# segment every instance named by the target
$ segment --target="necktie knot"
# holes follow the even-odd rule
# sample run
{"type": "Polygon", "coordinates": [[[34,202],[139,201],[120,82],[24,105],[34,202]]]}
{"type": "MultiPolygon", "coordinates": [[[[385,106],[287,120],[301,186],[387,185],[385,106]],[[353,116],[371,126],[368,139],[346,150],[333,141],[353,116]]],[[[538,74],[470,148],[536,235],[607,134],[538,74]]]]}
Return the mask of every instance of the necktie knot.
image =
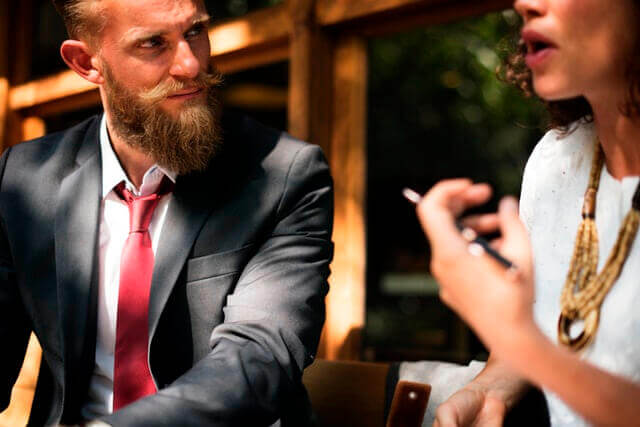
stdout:
{"type": "Polygon", "coordinates": [[[129,211],[130,223],[130,233],[143,232],[147,232],[155,209],[163,196],[172,191],[173,187],[173,183],[165,177],[158,188],[157,192],[144,196],[136,196],[126,188],[124,181],[117,185],[114,190],[119,197],[127,203],[129,211]]]}

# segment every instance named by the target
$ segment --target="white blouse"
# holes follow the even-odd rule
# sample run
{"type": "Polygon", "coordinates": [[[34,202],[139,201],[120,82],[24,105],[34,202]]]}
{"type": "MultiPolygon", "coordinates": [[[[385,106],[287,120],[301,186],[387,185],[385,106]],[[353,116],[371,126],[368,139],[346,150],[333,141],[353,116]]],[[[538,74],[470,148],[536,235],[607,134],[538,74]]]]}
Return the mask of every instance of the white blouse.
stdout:
{"type": "MultiPolygon", "coordinates": [[[[539,326],[553,341],[557,343],[557,323],[560,310],[560,296],[568,270],[581,215],[583,198],[588,182],[595,141],[595,132],[592,124],[580,124],[574,132],[564,137],[555,131],[548,132],[535,148],[527,164],[523,180],[520,208],[520,214],[530,234],[534,256],[536,287],[534,314],[539,326]]],[[[632,381],[640,383],[640,286],[640,238],[638,235],[620,275],[605,299],[601,308],[599,328],[594,340],[581,354],[582,358],[610,372],[626,377],[632,381]]],[[[632,198],[640,177],[627,177],[618,182],[603,168],[596,203],[596,222],[599,240],[599,255],[598,272],[602,268],[617,238],[618,230],[630,208],[632,198]]],[[[590,425],[552,393],[546,392],[552,426],[580,426],[590,425]]],[[[597,393],[597,389],[584,392],[597,393]]]]}

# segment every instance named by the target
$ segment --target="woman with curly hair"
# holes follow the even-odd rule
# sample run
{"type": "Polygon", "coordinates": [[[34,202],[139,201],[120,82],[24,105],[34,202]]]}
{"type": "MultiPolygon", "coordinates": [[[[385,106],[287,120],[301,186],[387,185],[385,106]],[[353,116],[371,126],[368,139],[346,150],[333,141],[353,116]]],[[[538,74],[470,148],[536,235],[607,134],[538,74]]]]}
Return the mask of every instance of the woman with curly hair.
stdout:
{"type": "Polygon", "coordinates": [[[519,212],[514,198],[503,199],[496,214],[471,217],[459,222],[481,234],[499,229],[503,237],[494,246],[515,265],[508,269],[481,251],[472,251],[456,220],[467,208],[484,203],[490,196],[490,187],[463,179],[443,181],[434,186],[418,205],[418,215],[432,246],[432,272],[441,284],[440,297],[466,320],[492,352],[484,371],[437,409],[436,426],[501,425],[505,414],[532,382],[545,390],[552,425],[637,425],[640,390],[640,297],[640,243],[635,243],[640,216],[640,0],[516,0],[514,6],[523,19],[520,50],[510,58],[504,76],[527,92],[533,92],[549,106],[552,128],[537,145],[525,168],[519,212]]]}

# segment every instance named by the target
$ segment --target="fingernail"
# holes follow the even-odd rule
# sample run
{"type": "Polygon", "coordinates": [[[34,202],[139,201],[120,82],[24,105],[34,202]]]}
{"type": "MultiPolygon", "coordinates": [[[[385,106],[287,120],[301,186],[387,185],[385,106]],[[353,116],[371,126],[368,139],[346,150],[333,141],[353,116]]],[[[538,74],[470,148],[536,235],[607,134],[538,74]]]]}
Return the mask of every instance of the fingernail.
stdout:
{"type": "Polygon", "coordinates": [[[500,203],[499,209],[504,212],[506,213],[517,214],[518,212],[518,204],[517,200],[513,197],[508,196],[503,198],[500,203]]]}

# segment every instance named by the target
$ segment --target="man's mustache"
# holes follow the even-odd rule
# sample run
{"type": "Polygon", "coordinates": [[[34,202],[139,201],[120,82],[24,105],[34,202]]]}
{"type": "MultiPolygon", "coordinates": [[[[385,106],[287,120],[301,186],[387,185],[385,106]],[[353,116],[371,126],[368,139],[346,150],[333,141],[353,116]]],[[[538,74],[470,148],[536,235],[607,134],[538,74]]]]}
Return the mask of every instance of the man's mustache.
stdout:
{"type": "Polygon", "coordinates": [[[218,72],[204,73],[206,72],[200,72],[194,79],[188,80],[181,80],[169,79],[160,83],[153,88],[143,92],[139,95],[142,100],[152,105],[160,102],[175,93],[187,89],[207,89],[218,86],[222,83],[222,75],[218,72]]]}

